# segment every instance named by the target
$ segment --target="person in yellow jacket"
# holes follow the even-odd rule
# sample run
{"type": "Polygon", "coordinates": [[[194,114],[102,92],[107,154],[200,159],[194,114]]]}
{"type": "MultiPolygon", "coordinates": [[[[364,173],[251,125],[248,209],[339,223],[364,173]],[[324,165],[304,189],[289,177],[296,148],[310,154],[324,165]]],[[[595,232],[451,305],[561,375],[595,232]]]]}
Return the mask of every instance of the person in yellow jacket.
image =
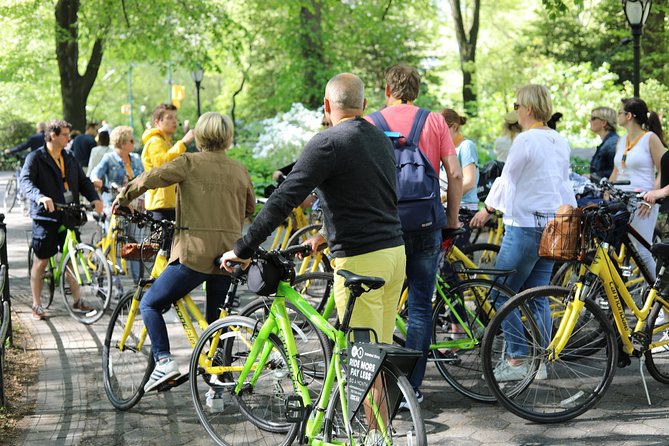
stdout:
{"type": "MultiPolygon", "coordinates": [[[[149,172],[152,168],[161,166],[186,152],[186,146],[194,139],[193,130],[189,130],[182,139],[172,145],[172,138],[177,129],[177,108],[171,104],[160,104],[153,111],[154,128],[146,130],[142,136],[142,141],[144,145],[141,158],[145,171],[149,172]]],[[[170,220],[175,220],[176,193],[176,185],[147,191],[145,207],[152,212],[155,218],[170,220]]]]}

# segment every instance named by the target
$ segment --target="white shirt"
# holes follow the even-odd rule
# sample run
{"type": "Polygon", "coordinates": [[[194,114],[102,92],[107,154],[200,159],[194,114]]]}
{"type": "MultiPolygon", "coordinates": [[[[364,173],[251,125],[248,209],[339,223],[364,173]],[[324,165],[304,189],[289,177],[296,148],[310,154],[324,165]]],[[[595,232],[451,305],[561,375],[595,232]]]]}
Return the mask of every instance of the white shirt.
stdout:
{"type": "Polygon", "coordinates": [[[576,206],[575,196],[569,180],[570,148],[566,140],[552,129],[530,129],[520,134],[514,139],[501,175],[496,179],[486,200],[485,204],[504,213],[503,222],[508,225],[522,227],[537,227],[534,212],[554,213],[561,204],[576,206]]]}
{"type": "Polygon", "coordinates": [[[626,148],[627,138],[619,138],[614,159],[614,163],[618,171],[617,181],[629,180],[631,185],[625,186],[616,186],[624,191],[649,191],[654,189],[655,179],[655,166],[652,157],[649,144],[651,132],[647,132],[639,140],[627,153],[624,170],[622,167],[622,158],[626,148]]]}

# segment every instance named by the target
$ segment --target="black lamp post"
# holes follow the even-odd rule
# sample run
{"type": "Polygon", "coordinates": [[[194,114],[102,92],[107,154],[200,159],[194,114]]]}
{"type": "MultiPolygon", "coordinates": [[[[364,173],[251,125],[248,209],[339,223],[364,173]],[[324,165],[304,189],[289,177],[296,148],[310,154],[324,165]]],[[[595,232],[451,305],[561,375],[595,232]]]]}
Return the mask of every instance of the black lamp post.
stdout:
{"type": "Polygon", "coordinates": [[[634,76],[633,80],[634,90],[634,96],[639,98],[640,70],[640,40],[643,27],[648,17],[652,4],[652,0],[622,0],[623,6],[627,21],[632,29],[632,33],[634,41],[634,76]]]}
{"type": "Polygon", "coordinates": [[[198,64],[195,70],[194,69],[191,73],[192,78],[195,83],[196,87],[197,111],[198,119],[201,115],[201,108],[200,95],[201,85],[203,78],[204,74],[204,70],[202,66],[198,64]]]}

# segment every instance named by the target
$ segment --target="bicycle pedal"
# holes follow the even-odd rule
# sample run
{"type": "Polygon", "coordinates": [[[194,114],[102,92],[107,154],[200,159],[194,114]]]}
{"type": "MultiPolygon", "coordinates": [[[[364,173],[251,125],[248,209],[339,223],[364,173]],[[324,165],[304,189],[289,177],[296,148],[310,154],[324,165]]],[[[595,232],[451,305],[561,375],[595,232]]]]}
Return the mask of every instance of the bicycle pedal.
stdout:
{"type": "Polygon", "coordinates": [[[617,363],[617,367],[620,368],[624,368],[630,365],[631,364],[631,360],[629,356],[626,354],[622,354],[624,355],[619,355],[619,357],[617,363]]]}
{"type": "Polygon", "coordinates": [[[190,375],[186,374],[181,374],[173,379],[169,379],[157,387],[157,392],[167,391],[175,387],[177,387],[184,383],[188,381],[190,375]]]}
{"type": "Polygon", "coordinates": [[[302,398],[296,395],[291,395],[286,398],[285,406],[286,410],[286,420],[291,423],[299,423],[305,421],[305,417],[308,416],[307,407],[303,403],[302,398]]]}

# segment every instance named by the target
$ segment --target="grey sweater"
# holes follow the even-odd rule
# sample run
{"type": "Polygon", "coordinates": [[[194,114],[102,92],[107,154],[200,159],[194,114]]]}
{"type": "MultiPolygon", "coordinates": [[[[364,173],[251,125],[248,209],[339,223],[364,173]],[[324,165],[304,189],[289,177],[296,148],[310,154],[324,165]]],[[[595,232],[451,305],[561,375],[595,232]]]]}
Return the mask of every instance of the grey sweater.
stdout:
{"type": "Polygon", "coordinates": [[[392,144],[383,132],[362,118],[357,117],[335,126],[314,136],[308,143],[293,169],[278,189],[274,191],[244,237],[235,244],[235,254],[241,258],[249,258],[257,248],[288,215],[297,206],[316,188],[324,210],[324,223],[331,252],[336,257],[354,256],[378,250],[403,245],[402,232],[397,210],[395,161],[392,144]]]}

